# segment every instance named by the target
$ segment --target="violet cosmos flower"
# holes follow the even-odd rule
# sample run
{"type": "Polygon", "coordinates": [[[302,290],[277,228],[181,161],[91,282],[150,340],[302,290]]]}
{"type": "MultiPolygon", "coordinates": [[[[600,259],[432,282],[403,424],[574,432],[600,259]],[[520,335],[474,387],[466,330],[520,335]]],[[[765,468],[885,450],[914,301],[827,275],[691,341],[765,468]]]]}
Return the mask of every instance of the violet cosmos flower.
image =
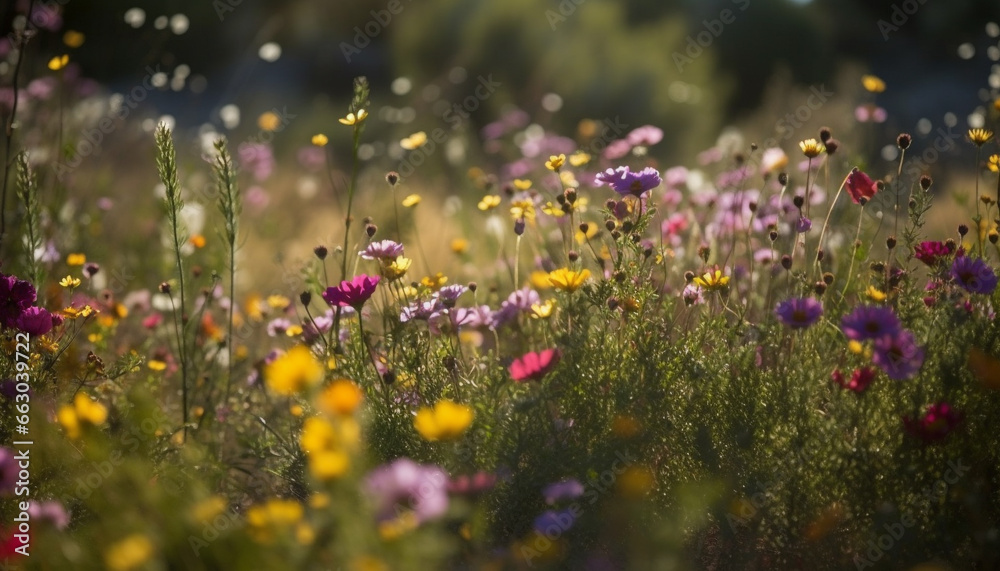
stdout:
{"type": "Polygon", "coordinates": [[[44,308],[34,307],[29,307],[15,320],[15,327],[20,330],[33,336],[39,336],[49,332],[53,327],[54,324],[53,315],[44,308]]]}
{"type": "Polygon", "coordinates": [[[548,505],[553,505],[561,500],[574,499],[584,494],[584,487],[577,479],[569,478],[549,485],[543,491],[543,495],[548,505]]]}
{"type": "Polygon", "coordinates": [[[939,241],[924,241],[915,247],[914,252],[914,257],[929,266],[933,267],[942,259],[950,255],[951,250],[946,243],[939,241]]]}
{"type": "Polygon", "coordinates": [[[925,355],[924,350],[916,345],[915,337],[912,332],[904,330],[894,335],[886,335],[875,340],[872,361],[883,370],[890,379],[897,380],[903,380],[911,378],[918,373],[923,364],[925,355]]]}
{"type": "Polygon", "coordinates": [[[848,339],[858,341],[869,339],[875,339],[887,336],[894,336],[902,331],[902,326],[898,318],[891,309],[877,306],[860,306],[842,319],[842,328],[845,335],[848,339]]]}
{"type": "Polygon", "coordinates": [[[863,197],[866,201],[871,199],[877,191],[877,184],[867,175],[855,167],[848,176],[845,187],[853,202],[859,204],[863,197]]]}
{"type": "Polygon", "coordinates": [[[379,519],[383,521],[392,519],[396,516],[398,506],[413,510],[419,522],[424,522],[440,516],[447,510],[448,504],[447,488],[449,483],[448,475],[439,466],[418,464],[409,458],[400,458],[390,464],[384,465],[371,472],[367,477],[365,482],[366,488],[376,504],[379,519]]]}
{"type": "Polygon", "coordinates": [[[632,195],[638,197],[661,184],[659,172],[655,169],[648,167],[638,172],[631,172],[628,166],[623,166],[616,169],[608,169],[596,176],[595,181],[596,186],[610,185],[618,193],[622,195],[632,195]]]}
{"type": "Polygon", "coordinates": [[[544,350],[540,352],[530,352],[513,361],[509,367],[509,371],[513,380],[520,382],[535,380],[540,380],[552,370],[559,361],[562,353],[556,348],[544,350]]]}
{"type": "Polygon", "coordinates": [[[945,402],[938,402],[930,405],[924,414],[918,418],[904,417],[903,421],[906,431],[913,436],[929,444],[941,441],[961,423],[964,415],[945,402]]]}
{"type": "Polygon", "coordinates": [[[0,274],[0,324],[11,328],[16,327],[16,322],[22,313],[33,304],[36,298],[35,288],[28,282],[12,276],[0,274]]]}
{"type": "Polygon", "coordinates": [[[971,293],[988,294],[992,293],[997,286],[998,278],[986,262],[979,258],[973,258],[966,256],[955,257],[950,273],[958,285],[971,293]]]}
{"type": "Polygon", "coordinates": [[[372,242],[363,250],[359,254],[363,259],[370,260],[394,260],[399,256],[404,255],[404,249],[402,245],[392,240],[381,240],[383,241],[372,242]]]}
{"type": "Polygon", "coordinates": [[[322,294],[323,299],[332,306],[349,306],[359,310],[374,292],[380,279],[378,276],[370,276],[361,274],[350,281],[342,281],[339,287],[328,287],[322,294]]]}
{"type": "Polygon", "coordinates": [[[776,308],[775,313],[780,321],[784,324],[794,329],[802,329],[810,326],[820,319],[823,313],[823,307],[820,301],[813,298],[795,298],[779,303],[776,308]]]}

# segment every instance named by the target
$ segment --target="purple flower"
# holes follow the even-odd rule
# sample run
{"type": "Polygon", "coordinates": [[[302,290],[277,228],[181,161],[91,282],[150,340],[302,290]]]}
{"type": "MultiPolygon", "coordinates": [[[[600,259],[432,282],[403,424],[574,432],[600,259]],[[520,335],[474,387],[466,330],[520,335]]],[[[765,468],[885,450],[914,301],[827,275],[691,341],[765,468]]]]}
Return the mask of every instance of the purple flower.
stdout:
{"type": "Polygon", "coordinates": [[[578,511],[571,508],[561,510],[548,510],[539,515],[533,522],[533,528],[538,533],[558,536],[567,531],[572,527],[575,522],[578,511]]]}
{"type": "Polygon", "coordinates": [[[41,336],[48,332],[53,328],[54,322],[53,315],[44,308],[34,307],[29,307],[15,320],[15,327],[20,330],[33,336],[41,336]]]}
{"type": "Polygon", "coordinates": [[[342,281],[339,287],[329,287],[323,292],[322,296],[325,301],[332,306],[349,306],[359,310],[374,292],[380,279],[378,276],[369,276],[364,274],[356,276],[352,281],[342,281]]]}
{"type": "Polygon", "coordinates": [[[944,242],[936,241],[924,241],[914,248],[914,256],[919,260],[929,266],[933,267],[943,258],[950,255],[951,251],[944,242]]]}
{"type": "Polygon", "coordinates": [[[247,143],[239,145],[238,155],[241,166],[252,174],[253,178],[258,182],[262,182],[270,176],[274,168],[275,162],[272,150],[269,145],[262,143],[247,143]]]}
{"type": "Polygon", "coordinates": [[[574,499],[584,494],[584,487],[578,480],[570,478],[549,485],[542,491],[548,505],[552,505],[561,500],[570,499],[574,499]]]}
{"type": "Polygon", "coordinates": [[[875,340],[872,361],[883,370],[890,379],[897,380],[903,380],[911,378],[917,374],[922,366],[924,359],[924,350],[916,345],[914,333],[904,330],[894,335],[885,335],[875,340]]]}
{"type": "Polygon", "coordinates": [[[779,321],[794,329],[800,329],[809,327],[817,321],[823,314],[823,307],[820,301],[813,298],[794,298],[778,304],[775,311],[779,321]]]}
{"type": "Polygon", "coordinates": [[[57,530],[63,530],[68,526],[70,519],[70,515],[59,501],[55,500],[40,502],[33,500],[29,502],[28,513],[30,517],[36,520],[41,521],[48,520],[57,530]]]}
{"type": "Polygon", "coordinates": [[[458,298],[469,290],[466,286],[458,284],[444,286],[434,294],[446,307],[453,307],[458,298]]]}
{"type": "Polygon", "coordinates": [[[631,195],[639,197],[662,183],[659,173],[656,169],[648,167],[639,172],[631,172],[628,166],[623,166],[616,169],[608,169],[595,177],[595,184],[599,186],[608,185],[621,195],[631,195]]]}
{"type": "Polygon", "coordinates": [[[628,154],[631,150],[631,145],[626,139],[619,139],[609,143],[602,154],[605,159],[612,161],[620,159],[628,154]]]}
{"type": "Polygon", "coordinates": [[[541,303],[539,295],[536,291],[529,288],[524,288],[512,292],[497,311],[493,313],[493,320],[490,328],[496,329],[505,323],[513,319],[520,313],[532,311],[530,306],[541,303]]]}
{"type": "Polygon", "coordinates": [[[851,340],[860,341],[868,339],[876,339],[888,336],[894,336],[902,332],[902,326],[898,318],[891,309],[875,306],[858,306],[853,312],[842,319],[842,328],[846,337],[851,340]]]}
{"type": "Polygon", "coordinates": [[[447,488],[449,483],[446,473],[439,467],[431,465],[421,465],[407,458],[401,458],[389,464],[384,465],[376,469],[367,476],[365,485],[376,504],[379,519],[383,521],[391,519],[395,516],[397,506],[412,509],[420,522],[428,521],[444,514],[448,506],[447,488]]]}
{"type": "Polygon", "coordinates": [[[992,293],[997,285],[999,279],[983,259],[964,256],[955,257],[950,273],[958,285],[971,293],[988,294],[992,293]]]}
{"type": "Polygon", "coordinates": [[[273,337],[283,335],[292,325],[288,319],[284,318],[276,318],[268,323],[266,329],[268,336],[273,337]]]}
{"type": "Polygon", "coordinates": [[[809,231],[812,226],[811,220],[808,217],[800,216],[796,225],[796,233],[805,233],[809,231]]]}
{"type": "Polygon", "coordinates": [[[23,312],[35,302],[36,292],[34,288],[29,282],[18,279],[14,276],[0,275],[0,323],[7,327],[16,327],[16,320],[23,312]]]}
{"type": "Polygon", "coordinates": [[[0,447],[0,496],[11,495],[14,491],[18,477],[18,473],[19,469],[12,450],[5,447],[0,447]]]}
{"type": "Polygon", "coordinates": [[[626,141],[633,146],[650,146],[659,143],[663,138],[664,133],[660,128],[650,125],[644,125],[632,130],[626,137],[626,141]]]}
{"type": "Polygon", "coordinates": [[[373,242],[367,246],[364,250],[359,253],[362,258],[368,260],[394,260],[399,256],[403,255],[404,249],[402,245],[392,240],[381,240],[383,241],[373,242]]]}

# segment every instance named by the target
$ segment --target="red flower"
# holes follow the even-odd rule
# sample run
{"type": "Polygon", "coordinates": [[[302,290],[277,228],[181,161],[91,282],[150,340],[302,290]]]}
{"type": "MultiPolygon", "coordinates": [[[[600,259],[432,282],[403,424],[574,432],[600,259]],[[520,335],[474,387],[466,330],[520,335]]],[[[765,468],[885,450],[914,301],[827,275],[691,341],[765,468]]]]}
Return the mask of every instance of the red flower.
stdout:
{"type": "Polygon", "coordinates": [[[328,287],[322,295],[323,299],[332,306],[352,306],[358,311],[374,292],[380,279],[378,276],[359,275],[350,281],[342,281],[339,287],[328,287]]]}
{"type": "Polygon", "coordinates": [[[552,370],[559,361],[561,354],[557,348],[543,350],[540,353],[530,352],[515,360],[510,365],[509,369],[512,379],[518,382],[541,379],[552,370]]]}
{"type": "Polygon", "coordinates": [[[929,405],[925,413],[920,418],[912,418],[908,416],[903,418],[904,425],[908,433],[924,441],[925,445],[941,441],[959,425],[963,419],[962,413],[956,410],[947,403],[940,402],[929,405]]]}
{"type": "Polygon", "coordinates": [[[846,188],[853,202],[857,204],[861,202],[862,196],[866,201],[871,199],[877,191],[877,183],[872,181],[870,177],[855,167],[848,177],[846,183],[846,188]]]}
{"type": "Polygon", "coordinates": [[[875,371],[867,366],[862,368],[854,370],[850,378],[846,380],[839,369],[835,370],[831,376],[834,382],[843,388],[858,393],[863,392],[871,383],[875,377],[875,371]]]}

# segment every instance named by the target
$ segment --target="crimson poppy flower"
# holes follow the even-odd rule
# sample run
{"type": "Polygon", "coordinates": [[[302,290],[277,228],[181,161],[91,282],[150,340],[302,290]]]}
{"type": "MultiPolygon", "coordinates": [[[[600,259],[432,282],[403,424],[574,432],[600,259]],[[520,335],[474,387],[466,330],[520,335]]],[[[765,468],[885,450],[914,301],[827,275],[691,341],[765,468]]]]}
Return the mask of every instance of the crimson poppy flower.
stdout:
{"type": "Polygon", "coordinates": [[[877,191],[877,183],[873,181],[868,175],[856,168],[854,168],[848,177],[845,186],[853,202],[859,204],[863,197],[866,201],[871,199],[877,191]]]}

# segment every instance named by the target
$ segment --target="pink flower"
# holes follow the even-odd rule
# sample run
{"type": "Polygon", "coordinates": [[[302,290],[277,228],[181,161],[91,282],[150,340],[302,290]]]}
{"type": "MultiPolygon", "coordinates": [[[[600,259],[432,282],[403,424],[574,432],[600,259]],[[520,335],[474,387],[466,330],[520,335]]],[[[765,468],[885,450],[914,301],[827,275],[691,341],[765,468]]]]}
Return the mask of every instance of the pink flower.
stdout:
{"type": "Polygon", "coordinates": [[[26,309],[16,320],[16,328],[33,336],[39,336],[49,332],[52,328],[54,324],[52,314],[43,308],[33,306],[26,309]]]}
{"type": "Polygon", "coordinates": [[[530,352],[515,360],[511,364],[509,368],[512,379],[519,382],[534,380],[540,380],[552,370],[559,361],[562,353],[556,348],[544,350],[538,353],[534,352],[530,352]]]}
{"type": "Polygon", "coordinates": [[[862,197],[867,201],[871,199],[877,191],[877,183],[872,181],[870,177],[855,167],[848,177],[845,186],[853,202],[859,205],[862,197]]]}
{"type": "Polygon", "coordinates": [[[332,306],[349,306],[359,310],[374,292],[380,279],[378,276],[370,276],[361,274],[350,281],[342,281],[338,287],[328,287],[322,295],[323,299],[332,306]]]}
{"type": "Polygon", "coordinates": [[[909,434],[922,440],[925,444],[929,444],[941,441],[963,421],[963,415],[945,402],[940,402],[929,405],[925,413],[918,418],[903,417],[904,426],[909,434]]]}
{"type": "Polygon", "coordinates": [[[835,370],[831,376],[832,380],[837,384],[843,388],[858,393],[862,393],[871,383],[874,379],[876,374],[874,370],[868,367],[863,367],[854,371],[849,379],[845,378],[839,369],[835,370]]]}

